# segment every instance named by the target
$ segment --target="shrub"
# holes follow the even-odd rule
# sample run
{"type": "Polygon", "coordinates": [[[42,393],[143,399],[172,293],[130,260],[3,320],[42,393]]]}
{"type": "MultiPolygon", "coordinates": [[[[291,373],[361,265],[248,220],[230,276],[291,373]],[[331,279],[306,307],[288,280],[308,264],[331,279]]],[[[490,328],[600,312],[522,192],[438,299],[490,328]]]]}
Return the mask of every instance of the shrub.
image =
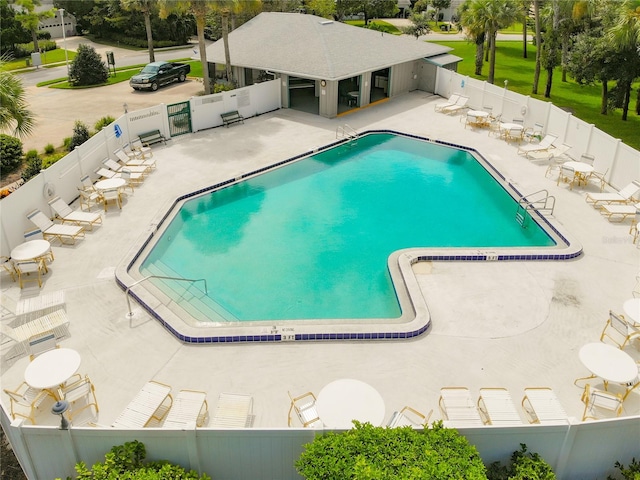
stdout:
{"type": "Polygon", "coordinates": [[[93,47],[83,44],[79,44],[77,54],[70,67],[69,79],[73,86],[85,86],[102,84],[106,82],[108,77],[109,72],[107,67],[93,47]]]}
{"type": "Polygon", "coordinates": [[[54,145],[50,143],[46,145],[44,149],[45,153],[49,155],[53,153],[54,153],[55,149],[54,145]]]}
{"type": "Polygon", "coordinates": [[[31,178],[39,174],[42,169],[42,160],[38,154],[37,150],[30,150],[25,154],[26,167],[22,173],[22,179],[26,182],[31,178]]]}
{"type": "Polygon", "coordinates": [[[98,120],[94,126],[95,131],[97,132],[101,130],[105,127],[111,124],[111,123],[115,121],[115,118],[110,116],[104,116],[106,117],[102,117],[99,121],[98,120]]]}
{"type": "Polygon", "coordinates": [[[455,478],[474,479],[486,479],[485,468],[476,449],[457,430],[444,428],[441,422],[435,422],[432,426],[421,431],[408,427],[391,428],[375,427],[370,424],[354,421],[354,428],[348,431],[339,433],[331,432],[318,436],[310,443],[305,446],[305,450],[295,464],[297,470],[305,479],[348,478],[389,480],[401,478],[424,479],[434,480],[455,478]]]}
{"type": "Polygon", "coordinates": [[[213,93],[219,93],[225,91],[230,91],[235,89],[236,88],[233,84],[229,83],[215,83],[213,86],[213,93]]]}
{"type": "MultiPolygon", "coordinates": [[[[640,480],[640,461],[637,461],[634,456],[628,468],[627,468],[619,462],[615,462],[615,467],[619,470],[622,476],[626,480],[640,480]]],[[[613,476],[608,476],[606,480],[615,480],[613,476]]]]}
{"type": "Polygon", "coordinates": [[[89,139],[91,135],[87,126],[79,120],[75,122],[73,135],[68,146],[68,150],[71,151],[77,146],[82,144],[89,139]]]}
{"type": "Polygon", "coordinates": [[[76,465],[77,479],[107,480],[118,478],[133,480],[157,480],[170,479],[175,480],[190,479],[211,480],[205,473],[201,476],[193,470],[187,472],[184,468],[165,461],[142,462],[147,454],[144,444],[135,440],[122,445],[114,446],[105,456],[105,463],[95,463],[89,471],[83,461],[76,465]]]}
{"type": "Polygon", "coordinates": [[[17,138],[4,134],[0,134],[0,167],[3,174],[12,171],[22,164],[23,146],[21,141],[17,138]]]}
{"type": "Polygon", "coordinates": [[[555,480],[556,476],[547,462],[538,455],[540,454],[527,452],[527,446],[520,443],[521,449],[512,453],[510,466],[502,466],[499,461],[492,463],[487,470],[487,478],[490,480],[555,480]]]}
{"type": "Polygon", "coordinates": [[[72,137],[67,137],[63,139],[63,147],[67,150],[69,151],[72,150],[70,147],[72,141],[72,137]]]}
{"type": "MultiPolygon", "coordinates": [[[[14,49],[14,53],[15,58],[29,57],[34,50],[33,42],[22,44],[17,44],[14,49]]],[[[55,41],[47,40],[43,40],[38,42],[38,46],[40,50],[44,52],[54,50],[58,47],[55,41]]]]}

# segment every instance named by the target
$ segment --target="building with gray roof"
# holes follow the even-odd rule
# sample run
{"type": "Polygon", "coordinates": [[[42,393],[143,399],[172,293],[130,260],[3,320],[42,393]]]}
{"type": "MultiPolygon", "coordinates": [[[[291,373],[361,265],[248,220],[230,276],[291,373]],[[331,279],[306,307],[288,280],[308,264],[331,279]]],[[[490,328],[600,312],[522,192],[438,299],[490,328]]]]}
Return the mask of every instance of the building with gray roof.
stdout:
{"type": "MultiPolygon", "coordinates": [[[[265,79],[280,78],[282,82],[282,107],[309,111],[331,119],[344,112],[414,90],[434,91],[437,65],[455,69],[459,58],[448,54],[451,48],[420,41],[410,37],[393,35],[357,27],[315,16],[293,13],[263,12],[229,34],[229,47],[234,79],[238,86],[247,86],[265,79]],[[446,62],[438,62],[437,58],[446,58],[446,62]]],[[[215,63],[217,80],[224,79],[224,42],[220,39],[206,49],[209,62],[215,63]]]]}

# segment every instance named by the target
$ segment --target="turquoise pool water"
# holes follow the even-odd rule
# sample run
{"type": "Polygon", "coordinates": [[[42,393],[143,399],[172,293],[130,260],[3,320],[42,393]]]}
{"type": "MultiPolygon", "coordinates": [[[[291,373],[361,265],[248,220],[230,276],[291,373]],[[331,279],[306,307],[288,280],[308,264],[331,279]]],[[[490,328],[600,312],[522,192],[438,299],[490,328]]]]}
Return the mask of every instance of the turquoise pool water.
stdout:
{"type": "Polygon", "coordinates": [[[256,321],[261,320],[363,318],[397,318],[401,312],[387,268],[387,259],[393,251],[413,247],[509,247],[552,246],[555,242],[533,221],[524,229],[515,221],[516,203],[469,152],[390,134],[362,136],[356,143],[345,144],[203,196],[186,201],[140,268],[142,273],[161,272],[186,278],[206,278],[209,298],[218,306],[226,320],[256,321]]]}

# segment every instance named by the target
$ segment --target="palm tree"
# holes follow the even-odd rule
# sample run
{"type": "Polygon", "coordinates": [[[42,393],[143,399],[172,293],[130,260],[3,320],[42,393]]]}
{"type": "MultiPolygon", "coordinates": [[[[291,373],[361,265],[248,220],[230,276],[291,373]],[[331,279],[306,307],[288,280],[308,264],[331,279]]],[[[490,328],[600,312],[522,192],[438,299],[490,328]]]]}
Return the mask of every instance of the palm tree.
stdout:
{"type": "Polygon", "coordinates": [[[159,0],[160,14],[160,18],[166,18],[172,13],[182,13],[189,12],[195,16],[200,57],[203,71],[203,86],[205,95],[212,93],[206,51],[204,32],[206,24],[206,16],[213,8],[216,1],[208,0],[159,0]]]}
{"type": "Polygon", "coordinates": [[[541,33],[540,10],[540,4],[542,0],[533,0],[534,10],[534,16],[536,39],[536,54],[534,75],[532,92],[534,95],[538,93],[538,86],[541,68],[541,56],[542,48],[541,50],[542,37],[541,33]]]}
{"type": "Polygon", "coordinates": [[[157,6],[157,0],[120,0],[122,7],[126,10],[135,10],[139,11],[143,14],[145,21],[145,26],[148,44],[149,56],[149,61],[154,63],[155,59],[153,41],[153,37],[151,27],[151,13],[157,6]]]}
{"type": "Polygon", "coordinates": [[[217,0],[213,6],[213,10],[219,13],[221,17],[221,26],[225,57],[225,62],[227,81],[234,84],[233,73],[231,66],[230,53],[228,38],[229,30],[229,21],[231,16],[242,12],[259,11],[261,2],[256,0],[252,1],[242,0],[217,0]]]}
{"type": "Polygon", "coordinates": [[[483,60],[484,54],[485,28],[484,22],[480,19],[483,6],[482,2],[468,0],[460,6],[458,10],[458,14],[460,21],[465,33],[469,40],[474,42],[476,46],[475,65],[475,75],[482,75],[483,60]]]}
{"type": "Polygon", "coordinates": [[[31,134],[35,123],[34,114],[27,107],[26,96],[23,85],[20,80],[10,72],[4,70],[4,59],[0,58],[0,130],[4,131],[13,129],[13,134],[23,138],[31,134]]]}
{"type": "Polygon", "coordinates": [[[484,8],[479,11],[484,14],[481,18],[485,24],[485,31],[488,38],[489,46],[489,74],[487,79],[488,83],[494,84],[496,43],[495,42],[497,33],[500,28],[506,27],[515,22],[518,17],[518,6],[516,0],[476,0],[484,4],[484,8]]]}
{"type": "Polygon", "coordinates": [[[618,78],[618,84],[622,88],[623,100],[623,109],[622,120],[626,121],[628,113],[633,81],[640,76],[640,6],[633,11],[627,1],[621,5],[618,18],[616,24],[606,32],[606,40],[614,49],[618,54],[623,55],[626,61],[624,68],[618,78]]]}

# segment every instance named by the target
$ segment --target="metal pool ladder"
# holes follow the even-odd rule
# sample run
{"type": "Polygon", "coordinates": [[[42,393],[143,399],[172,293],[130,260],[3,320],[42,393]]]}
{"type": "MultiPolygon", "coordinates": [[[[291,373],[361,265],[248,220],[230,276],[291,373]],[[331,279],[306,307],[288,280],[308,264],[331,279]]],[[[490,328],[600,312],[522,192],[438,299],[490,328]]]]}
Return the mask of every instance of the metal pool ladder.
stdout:
{"type": "Polygon", "coordinates": [[[524,228],[526,228],[526,221],[529,216],[531,216],[526,213],[531,210],[535,210],[541,213],[553,215],[555,204],[555,197],[550,195],[547,189],[543,189],[530,194],[521,196],[518,202],[518,207],[516,213],[516,221],[524,228]]]}
{"type": "Polygon", "coordinates": [[[347,124],[339,125],[336,130],[336,138],[346,138],[350,141],[359,139],[359,133],[352,127],[347,124]]]}

